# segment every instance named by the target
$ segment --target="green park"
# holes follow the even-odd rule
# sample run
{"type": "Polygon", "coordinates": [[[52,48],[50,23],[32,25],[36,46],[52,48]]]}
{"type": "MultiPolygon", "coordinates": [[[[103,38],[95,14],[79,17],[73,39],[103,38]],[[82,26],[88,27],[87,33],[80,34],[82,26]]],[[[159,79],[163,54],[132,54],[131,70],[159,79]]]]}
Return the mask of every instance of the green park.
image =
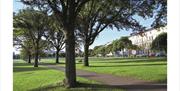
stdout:
{"type": "Polygon", "coordinates": [[[16,91],[167,91],[167,0],[145,0],[141,1],[135,0],[60,0],[22,0],[17,2],[14,0],[13,27],[13,44],[14,48],[13,57],[13,90],[16,91]]]}
{"type": "MultiPolygon", "coordinates": [[[[55,64],[55,59],[42,59],[42,64],[44,64],[37,68],[32,67],[33,64],[28,64],[25,62],[21,60],[14,62],[14,76],[13,74],[14,82],[14,91],[24,91],[28,90],[39,91],[126,91],[123,87],[119,86],[112,87],[110,86],[104,86],[102,85],[100,79],[99,81],[93,80],[89,80],[87,76],[81,77],[82,76],[77,77],[77,80],[80,86],[76,88],[72,88],[67,90],[62,83],[64,78],[65,78],[64,73],[63,71],[52,68],[50,68],[46,65],[52,65],[56,67],[64,67],[64,60],[63,58],[60,64],[55,64]]],[[[79,70],[84,70],[88,72],[95,72],[99,74],[109,74],[113,76],[122,77],[132,78],[142,80],[144,80],[148,82],[163,83],[167,83],[167,63],[166,58],[138,58],[134,59],[130,58],[90,58],[90,67],[84,67],[81,62],[77,62],[81,59],[77,59],[76,64],[76,69],[79,70]]]]}

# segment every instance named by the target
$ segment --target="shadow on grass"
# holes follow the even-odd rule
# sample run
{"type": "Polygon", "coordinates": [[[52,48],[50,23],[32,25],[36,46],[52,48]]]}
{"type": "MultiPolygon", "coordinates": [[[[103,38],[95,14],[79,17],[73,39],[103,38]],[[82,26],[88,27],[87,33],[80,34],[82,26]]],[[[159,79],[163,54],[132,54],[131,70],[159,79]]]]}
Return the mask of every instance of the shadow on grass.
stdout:
{"type": "Polygon", "coordinates": [[[91,67],[122,67],[135,66],[156,66],[163,65],[167,65],[167,63],[160,63],[158,64],[127,64],[123,65],[125,64],[119,65],[107,65],[93,66],[88,66],[91,67]]]}
{"type": "Polygon", "coordinates": [[[48,70],[48,68],[40,67],[33,67],[33,64],[25,63],[14,63],[13,66],[13,72],[23,72],[30,71],[43,70],[48,70]]]}
{"type": "Polygon", "coordinates": [[[130,58],[126,57],[128,58],[123,57],[125,58],[115,57],[102,57],[104,58],[100,57],[98,58],[89,58],[89,60],[96,61],[102,61],[115,60],[132,60],[136,59],[137,60],[142,59],[140,60],[144,59],[147,59],[147,57],[134,58],[130,58]]]}
{"type": "Polygon", "coordinates": [[[132,90],[132,91],[137,90],[144,90],[144,91],[148,90],[152,90],[155,89],[153,90],[158,89],[167,89],[167,84],[134,84],[130,85],[132,84],[128,85],[106,85],[98,84],[94,84],[80,83],[78,87],[85,87],[90,88],[88,87],[93,88],[105,88],[109,89],[107,88],[114,89],[119,89],[132,90]]]}
{"type": "Polygon", "coordinates": [[[39,63],[39,65],[57,65],[61,64],[64,65],[66,63],[47,63],[41,62],[43,63],[39,63]]]}
{"type": "MultiPolygon", "coordinates": [[[[57,89],[62,87],[63,86],[55,85],[50,85],[42,87],[41,87],[29,90],[27,91],[54,91],[54,89],[57,89]]],[[[59,91],[61,91],[60,89],[59,91]]]]}
{"type": "Polygon", "coordinates": [[[77,84],[76,88],[66,88],[65,86],[57,84],[55,85],[50,85],[42,87],[36,88],[29,91],[120,91],[124,90],[131,91],[144,91],[149,90],[147,91],[151,90],[150,91],[154,90],[158,91],[162,89],[164,90],[162,91],[165,91],[167,88],[167,84],[147,84],[149,85],[145,84],[147,85],[143,84],[137,84],[133,85],[135,84],[130,85],[132,84],[128,85],[111,85],[97,84],[93,84],[81,83],[77,83],[77,84]]]}
{"type": "Polygon", "coordinates": [[[31,63],[13,63],[14,68],[16,66],[29,66],[34,64],[31,63]]]}
{"type": "Polygon", "coordinates": [[[160,83],[164,83],[162,84],[166,83],[167,85],[167,76],[166,79],[156,81],[156,82],[160,83]]]}
{"type": "Polygon", "coordinates": [[[32,66],[33,67],[13,67],[13,72],[23,72],[32,71],[45,70],[49,70],[46,68],[40,67],[36,67],[36,68],[32,66]]]}
{"type": "MultiPolygon", "coordinates": [[[[65,65],[65,63],[60,62],[62,63],[50,63],[42,62],[38,64],[41,65],[65,65]]],[[[82,62],[76,62],[76,64],[82,64],[82,62]]]]}
{"type": "Polygon", "coordinates": [[[166,62],[168,60],[164,58],[165,59],[134,59],[126,61],[125,62],[122,58],[122,62],[120,58],[118,61],[107,61],[109,60],[103,61],[104,60],[100,61],[93,61],[93,63],[134,63],[147,62],[166,62]]]}

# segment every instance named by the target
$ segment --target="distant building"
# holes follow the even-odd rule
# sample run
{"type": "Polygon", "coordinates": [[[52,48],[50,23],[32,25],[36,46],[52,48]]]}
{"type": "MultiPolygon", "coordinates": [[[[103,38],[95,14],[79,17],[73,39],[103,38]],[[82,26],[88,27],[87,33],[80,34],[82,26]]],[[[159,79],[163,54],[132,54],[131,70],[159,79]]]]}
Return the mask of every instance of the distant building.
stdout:
{"type": "Polygon", "coordinates": [[[112,57],[113,55],[113,53],[111,52],[105,55],[108,57],[112,57]]]}
{"type": "Polygon", "coordinates": [[[133,33],[129,36],[129,40],[133,41],[132,42],[132,44],[136,45],[142,49],[145,49],[141,52],[147,52],[145,51],[150,50],[150,46],[153,40],[160,34],[164,32],[167,32],[167,27],[160,27],[162,28],[154,29],[150,29],[146,31],[143,32],[133,33]]]}
{"type": "MultiPolygon", "coordinates": [[[[166,27],[162,27],[157,29],[147,29],[149,30],[139,32],[133,33],[128,37],[129,39],[130,40],[131,40],[133,45],[136,45],[141,49],[137,50],[128,50],[126,47],[125,49],[112,52],[111,52],[105,55],[108,56],[113,56],[117,57],[133,55],[144,54],[149,55],[149,53],[153,53],[154,52],[150,50],[152,42],[158,35],[162,33],[167,32],[167,25],[166,27]]],[[[104,45],[105,47],[112,43],[114,41],[110,41],[112,42],[109,42],[104,45]]],[[[100,54],[98,54],[98,56],[103,56],[100,54]]]]}

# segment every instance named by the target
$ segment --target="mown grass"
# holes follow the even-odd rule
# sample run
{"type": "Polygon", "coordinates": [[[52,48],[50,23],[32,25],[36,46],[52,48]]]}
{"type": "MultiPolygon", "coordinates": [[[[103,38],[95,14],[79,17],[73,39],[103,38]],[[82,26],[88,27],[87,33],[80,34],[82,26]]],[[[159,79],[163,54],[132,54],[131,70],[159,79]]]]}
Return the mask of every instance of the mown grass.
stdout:
{"type": "Polygon", "coordinates": [[[13,73],[13,90],[16,91],[111,91],[121,91],[123,90],[118,87],[113,87],[102,85],[101,84],[91,80],[88,80],[84,78],[77,77],[77,79],[78,83],[76,88],[66,88],[62,83],[64,78],[64,72],[59,71],[51,69],[41,66],[37,68],[35,68],[34,69],[33,64],[29,64],[22,61],[16,61],[14,62],[13,73]]]}
{"type": "Polygon", "coordinates": [[[92,59],[90,59],[90,66],[91,67],[85,67],[79,64],[77,64],[77,68],[80,69],[91,71],[99,73],[103,73],[110,74],[118,76],[125,76],[132,77],[138,79],[146,80],[156,82],[167,82],[167,59],[165,58],[145,58],[127,59],[114,58],[110,58],[108,59],[96,59],[93,61],[91,61],[92,59]]]}
{"type": "MultiPolygon", "coordinates": [[[[140,79],[150,81],[157,82],[161,82],[166,83],[167,81],[167,58],[90,58],[89,61],[90,66],[88,67],[84,67],[82,62],[80,62],[78,61],[83,59],[81,58],[77,58],[76,61],[77,69],[85,70],[100,73],[110,74],[118,76],[125,76],[132,77],[136,79],[140,79]]],[[[47,63],[54,63],[54,59],[43,59],[42,62],[47,63]]],[[[64,58],[61,58],[60,62],[62,62],[59,64],[57,65],[64,66],[64,58]]]]}
{"type": "Polygon", "coordinates": [[[126,76],[134,78],[139,79],[156,82],[161,82],[166,83],[167,81],[167,59],[165,58],[149,58],[125,59],[120,59],[116,58],[112,59],[111,58],[109,59],[97,59],[99,60],[93,59],[89,59],[94,61],[90,61],[90,67],[85,67],[79,64],[77,64],[77,68],[80,69],[91,71],[99,73],[103,73],[110,74],[118,76],[126,76]]]}

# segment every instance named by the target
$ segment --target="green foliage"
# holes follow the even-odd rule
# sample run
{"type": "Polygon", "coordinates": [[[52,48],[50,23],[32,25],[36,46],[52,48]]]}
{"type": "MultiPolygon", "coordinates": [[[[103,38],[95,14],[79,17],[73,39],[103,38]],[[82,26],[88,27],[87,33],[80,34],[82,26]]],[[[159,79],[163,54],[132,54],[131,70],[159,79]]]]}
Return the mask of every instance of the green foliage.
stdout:
{"type": "Polygon", "coordinates": [[[123,45],[122,44],[119,40],[114,40],[116,41],[113,41],[112,45],[113,43],[113,50],[112,48],[113,51],[122,50],[123,49],[123,45]]]}
{"type": "Polygon", "coordinates": [[[59,53],[59,56],[62,57],[67,57],[64,55],[67,55],[63,52],[59,53]]]}
{"type": "Polygon", "coordinates": [[[113,46],[113,51],[121,50],[125,48],[130,49],[132,45],[131,39],[130,41],[128,38],[128,37],[121,37],[121,38],[112,42],[113,46]]]}
{"type": "Polygon", "coordinates": [[[133,43],[129,48],[129,49],[136,50],[140,49],[137,45],[133,45],[133,43]]]}
{"type": "Polygon", "coordinates": [[[108,47],[104,48],[107,50],[105,50],[107,54],[111,52],[112,52],[113,48],[113,44],[112,43],[106,46],[108,47]]]}
{"type": "Polygon", "coordinates": [[[128,39],[128,37],[121,37],[120,39],[114,40],[111,44],[107,45],[95,46],[93,50],[93,52],[95,55],[100,54],[104,56],[109,53],[112,52],[124,49],[124,48],[131,49],[138,49],[138,46],[137,45],[133,45],[131,41],[131,40],[128,39]]]}
{"type": "Polygon", "coordinates": [[[123,48],[125,48],[129,49],[132,44],[131,40],[128,39],[128,37],[121,37],[120,40],[121,44],[122,42],[123,48]]]}
{"type": "Polygon", "coordinates": [[[156,50],[162,51],[162,50],[166,52],[167,52],[167,33],[162,33],[158,35],[153,41],[151,45],[151,49],[156,50]]]}
{"type": "Polygon", "coordinates": [[[47,24],[49,24],[47,26],[48,30],[46,31],[45,32],[43,36],[46,38],[47,42],[49,42],[50,46],[55,49],[58,50],[62,50],[64,47],[64,35],[62,31],[63,31],[62,26],[63,25],[59,24],[55,17],[55,15],[50,15],[52,16],[48,16],[48,20],[47,24]]]}
{"type": "Polygon", "coordinates": [[[21,53],[23,58],[23,59],[28,57],[26,56],[30,54],[34,56],[35,53],[38,49],[39,55],[44,56],[45,56],[44,52],[42,51],[46,50],[47,46],[48,48],[49,46],[46,40],[45,41],[42,37],[47,29],[48,20],[47,18],[48,16],[44,12],[31,9],[32,8],[28,8],[20,11],[15,15],[14,16],[13,26],[14,28],[13,33],[14,45],[20,45],[22,49],[21,53]]]}
{"type": "MultiPolygon", "coordinates": [[[[89,53],[88,54],[89,56],[93,56],[93,54],[94,56],[93,49],[89,49],[89,53]]],[[[83,54],[82,56],[84,56],[84,51],[83,54]]]]}
{"type": "Polygon", "coordinates": [[[28,55],[29,55],[25,49],[23,47],[20,52],[20,58],[24,60],[24,61],[28,61],[28,55]]]}
{"type": "Polygon", "coordinates": [[[106,54],[106,47],[102,46],[103,47],[98,48],[98,50],[97,50],[99,54],[101,54],[103,56],[107,55],[106,54]]]}
{"type": "Polygon", "coordinates": [[[102,54],[100,55],[105,56],[106,52],[105,46],[103,45],[99,45],[101,46],[95,46],[93,50],[94,55],[98,56],[98,54],[102,54]]]}

